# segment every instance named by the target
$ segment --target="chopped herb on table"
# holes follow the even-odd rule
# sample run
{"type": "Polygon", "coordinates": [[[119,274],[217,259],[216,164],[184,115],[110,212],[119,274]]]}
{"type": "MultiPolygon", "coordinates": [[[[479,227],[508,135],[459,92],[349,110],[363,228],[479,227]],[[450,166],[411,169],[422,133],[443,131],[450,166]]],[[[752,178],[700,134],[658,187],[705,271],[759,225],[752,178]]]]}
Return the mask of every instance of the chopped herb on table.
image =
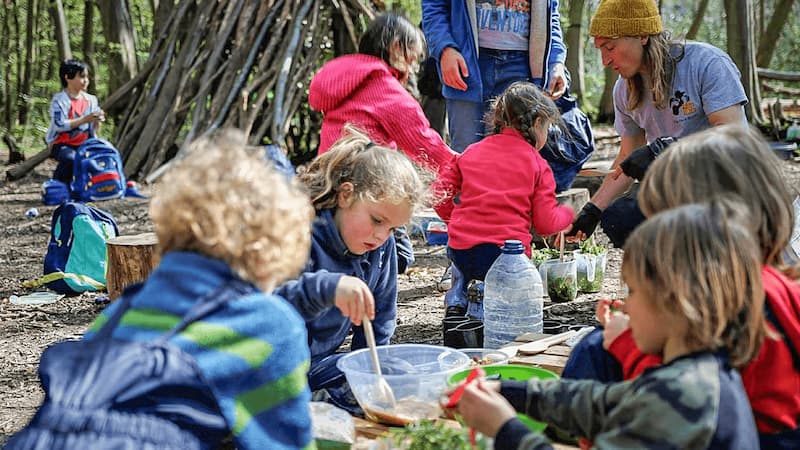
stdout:
{"type": "MultiPolygon", "coordinates": [[[[424,420],[414,424],[410,424],[403,428],[390,430],[391,441],[400,448],[408,450],[439,450],[443,449],[462,450],[472,450],[473,448],[469,441],[469,428],[454,428],[441,421],[424,420]]],[[[479,439],[476,443],[475,449],[489,449],[484,439],[479,439]]]]}

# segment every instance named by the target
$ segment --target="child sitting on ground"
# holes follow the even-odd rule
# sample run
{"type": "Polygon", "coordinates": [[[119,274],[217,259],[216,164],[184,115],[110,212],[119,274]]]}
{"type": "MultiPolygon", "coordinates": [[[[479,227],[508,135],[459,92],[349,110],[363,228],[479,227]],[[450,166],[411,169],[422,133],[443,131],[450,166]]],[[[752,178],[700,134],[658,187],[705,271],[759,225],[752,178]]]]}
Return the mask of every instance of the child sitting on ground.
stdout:
{"type": "Polygon", "coordinates": [[[397,264],[393,230],[409,221],[414,209],[426,199],[427,186],[409,159],[401,153],[374,143],[364,134],[347,126],[348,135],[313,160],[307,170],[298,177],[309,193],[316,212],[312,233],[311,256],[299,279],[289,282],[273,291],[292,303],[306,320],[311,352],[310,386],[312,391],[325,390],[333,403],[352,411],[357,411],[355,403],[336,364],[342,353],[335,353],[353,329],[352,350],[364,348],[366,343],[361,321],[366,316],[371,319],[377,345],[388,345],[396,327],[397,304],[397,264]]]}
{"type": "MultiPolygon", "coordinates": [[[[522,240],[527,256],[531,254],[532,228],[541,235],[549,235],[569,228],[574,216],[570,207],[558,205],[555,194],[555,183],[550,165],[540,156],[539,151],[546,143],[550,126],[560,123],[560,111],[534,84],[527,82],[515,82],[493,101],[491,115],[487,121],[491,126],[493,134],[470,146],[458,156],[455,164],[442,170],[435,189],[445,193],[445,197],[435,206],[437,214],[448,223],[448,256],[465,280],[484,280],[488,270],[501,252],[500,248],[506,239],[522,240]],[[457,195],[459,202],[453,201],[457,195]]],[[[446,295],[446,317],[469,315],[482,320],[483,315],[482,303],[468,303],[466,283],[455,283],[446,295]]]]}
{"type": "MultiPolygon", "coordinates": [[[[309,360],[306,331],[299,314],[283,299],[269,293],[276,284],[296,275],[308,256],[311,208],[307,198],[266,165],[260,149],[248,149],[242,133],[226,132],[214,139],[192,143],[191,156],[182,160],[158,188],[150,206],[161,255],[159,264],[140,287],[128,289],[96,320],[80,344],[97,352],[76,357],[99,360],[89,373],[56,373],[42,380],[48,397],[28,428],[12,438],[7,448],[20,449],[132,448],[167,448],[198,449],[217,448],[230,434],[237,449],[302,449],[311,445],[310,398],[306,376],[309,360]],[[105,342],[145,343],[149,350],[133,354],[118,367],[108,367],[123,344],[104,347],[105,342]],[[178,354],[151,350],[164,338],[178,354]],[[130,380],[129,372],[139,373],[146,381],[130,380]],[[192,317],[187,327],[179,323],[192,317]],[[146,357],[155,351],[154,361],[146,357]]],[[[51,360],[62,360],[62,371],[70,365],[64,353],[45,356],[51,360]]],[[[57,345],[50,350],[64,350],[57,345]]]]}
{"type": "MultiPolygon", "coordinates": [[[[781,163],[757,131],[733,124],[707,130],[688,137],[672,146],[653,163],[643,181],[639,193],[639,203],[645,215],[651,215],[666,209],[723,195],[735,196],[752,211],[751,227],[759,242],[762,264],[762,282],[766,293],[765,312],[768,332],[757,358],[741,369],[743,382],[755,417],[762,449],[800,449],[800,302],[800,287],[797,268],[786,264],[783,251],[788,244],[793,228],[792,196],[782,176],[781,163]]],[[[608,302],[600,302],[598,318],[605,327],[587,336],[574,349],[562,375],[571,378],[589,378],[611,381],[634,378],[647,368],[661,364],[661,355],[645,355],[634,343],[623,314],[607,314],[608,302]]]]}
{"type": "Polygon", "coordinates": [[[64,89],[53,96],[50,108],[50,124],[45,139],[51,156],[59,162],[52,178],[65,183],[70,183],[73,173],[73,164],[76,149],[87,139],[96,137],[101,122],[105,121],[105,113],[99,106],[97,98],[85,91],[89,84],[89,78],[87,65],[81,61],[70,59],[62,62],[59,71],[59,79],[64,89]]]}
{"type": "Polygon", "coordinates": [[[586,380],[481,381],[467,386],[455,408],[468,425],[495,439],[495,449],[537,449],[550,448],[544,435],[529,430],[515,415],[519,411],[574,434],[589,437],[597,448],[756,449],[759,445],[754,420],[739,374],[732,366],[741,366],[755,357],[764,335],[763,294],[760,272],[761,260],[758,246],[748,225],[747,208],[742,204],[724,201],[707,204],[692,204],[657,214],[638,227],[626,241],[621,273],[630,290],[625,308],[637,346],[646,353],[663,355],[664,365],[647,371],[634,381],[609,384],[586,380]]]}

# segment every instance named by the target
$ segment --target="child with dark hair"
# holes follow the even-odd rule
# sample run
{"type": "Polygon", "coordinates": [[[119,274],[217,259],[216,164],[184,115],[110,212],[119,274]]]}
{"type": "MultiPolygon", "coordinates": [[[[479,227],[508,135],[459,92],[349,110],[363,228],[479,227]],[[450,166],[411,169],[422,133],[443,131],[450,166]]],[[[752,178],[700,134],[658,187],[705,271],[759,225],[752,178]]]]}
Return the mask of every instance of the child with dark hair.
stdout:
{"type": "MultiPolygon", "coordinates": [[[[541,235],[549,235],[569,228],[574,215],[570,207],[558,205],[555,194],[555,181],[550,167],[538,152],[547,141],[549,127],[560,123],[560,112],[553,102],[534,84],[527,82],[515,82],[493,101],[492,108],[487,120],[492,129],[493,134],[470,146],[456,158],[456,162],[441,173],[436,185],[436,191],[445,194],[435,208],[440,217],[448,223],[448,256],[466,280],[484,280],[489,268],[501,252],[500,247],[508,238],[522,241],[529,256],[533,228],[541,235]],[[459,204],[454,202],[455,195],[460,199],[459,204]]],[[[467,314],[479,319],[483,318],[482,303],[470,303],[468,312],[466,285],[455,283],[446,296],[447,316],[462,316],[467,314]]]]}
{"type": "Polygon", "coordinates": [[[70,59],[62,62],[59,71],[59,79],[64,89],[52,97],[50,109],[50,117],[51,121],[45,139],[51,154],[58,162],[53,178],[68,184],[71,180],[73,171],[72,167],[76,149],[85,141],[96,136],[101,122],[105,121],[105,113],[99,106],[98,99],[85,91],[89,84],[88,68],[86,64],[78,60],[70,59]]]}
{"type": "Polygon", "coordinates": [[[622,265],[622,275],[630,290],[624,309],[629,316],[633,339],[644,353],[663,355],[663,365],[649,370],[633,381],[606,384],[599,381],[568,379],[494,382],[482,380],[466,386],[456,408],[466,424],[493,438],[495,449],[552,449],[544,435],[529,430],[517,417],[517,410],[571,433],[589,437],[599,449],[642,448],[700,449],[758,449],[759,443],[752,412],[737,368],[756,357],[764,335],[764,291],[761,281],[761,257],[758,245],[749,227],[748,207],[737,202],[717,201],[709,204],[691,204],[657,214],[638,227],[627,240],[622,265]]]}

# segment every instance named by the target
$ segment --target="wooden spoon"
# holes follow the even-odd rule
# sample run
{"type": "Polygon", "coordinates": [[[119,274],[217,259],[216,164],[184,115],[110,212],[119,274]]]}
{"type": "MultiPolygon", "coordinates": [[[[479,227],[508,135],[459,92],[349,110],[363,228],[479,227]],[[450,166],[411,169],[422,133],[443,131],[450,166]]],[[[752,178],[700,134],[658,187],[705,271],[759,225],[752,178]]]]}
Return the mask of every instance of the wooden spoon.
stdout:
{"type": "Polygon", "coordinates": [[[369,318],[365,316],[362,321],[366,340],[369,347],[371,357],[377,377],[377,381],[374,387],[375,397],[378,403],[389,405],[393,410],[396,406],[396,401],[391,387],[383,376],[378,357],[373,329],[369,318]]]}
{"type": "Polygon", "coordinates": [[[521,345],[518,349],[518,353],[529,355],[541,353],[545,351],[552,346],[563,342],[575,335],[577,331],[572,330],[549,337],[521,345]]]}

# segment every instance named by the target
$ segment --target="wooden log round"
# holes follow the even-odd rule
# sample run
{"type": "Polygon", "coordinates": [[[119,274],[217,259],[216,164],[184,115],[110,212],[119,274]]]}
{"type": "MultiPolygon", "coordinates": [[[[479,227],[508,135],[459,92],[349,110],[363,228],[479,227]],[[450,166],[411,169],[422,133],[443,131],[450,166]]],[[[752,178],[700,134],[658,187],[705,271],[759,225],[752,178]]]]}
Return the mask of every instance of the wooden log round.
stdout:
{"type": "Polygon", "coordinates": [[[106,279],[109,298],[113,301],[119,296],[124,288],[130,284],[146,279],[157,264],[159,259],[156,250],[157,239],[155,233],[145,233],[137,235],[120,236],[107,240],[107,249],[108,259],[106,279]]]}

